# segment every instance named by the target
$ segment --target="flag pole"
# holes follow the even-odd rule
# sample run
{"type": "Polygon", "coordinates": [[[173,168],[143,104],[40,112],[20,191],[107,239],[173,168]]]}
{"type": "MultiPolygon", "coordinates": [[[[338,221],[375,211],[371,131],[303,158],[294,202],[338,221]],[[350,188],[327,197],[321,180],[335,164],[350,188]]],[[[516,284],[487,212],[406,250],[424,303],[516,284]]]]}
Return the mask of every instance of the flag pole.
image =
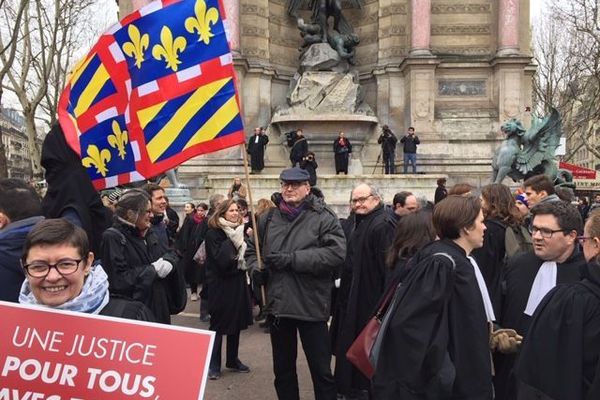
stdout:
{"type": "MultiPolygon", "coordinates": [[[[245,143],[240,144],[242,150],[244,165],[245,178],[247,187],[249,206],[251,216],[253,231],[253,237],[255,245],[256,256],[257,258],[258,268],[261,272],[263,270],[263,266],[261,254],[260,249],[260,245],[258,231],[258,226],[255,213],[254,207],[254,203],[252,197],[252,193],[249,176],[248,159],[245,143]]],[[[263,305],[263,307],[266,306],[266,296],[265,287],[261,284],[261,294],[263,305]]]]}

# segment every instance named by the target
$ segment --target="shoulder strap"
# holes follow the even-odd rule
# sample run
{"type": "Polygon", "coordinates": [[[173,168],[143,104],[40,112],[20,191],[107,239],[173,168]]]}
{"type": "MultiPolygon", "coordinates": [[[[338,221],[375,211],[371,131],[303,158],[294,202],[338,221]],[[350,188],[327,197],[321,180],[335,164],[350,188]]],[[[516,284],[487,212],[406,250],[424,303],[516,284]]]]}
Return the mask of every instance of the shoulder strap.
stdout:
{"type": "Polygon", "coordinates": [[[453,258],[448,254],[443,252],[439,252],[433,254],[434,257],[439,255],[447,258],[451,261],[453,270],[457,269],[456,268],[456,264],[453,258]]]}
{"type": "Polygon", "coordinates": [[[276,209],[275,207],[271,208],[270,208],[268,212],[264,223],[259,233],[260,235],[260,245],[264,252],[264,247],[266,235],[268,230],[268,228],[273,217],[273,215],[276,209]]]}
{"type": "Polygon", "coordinates": [[[114,227],[111,226],[106,230],[112,232],[118,236],[122,245],[126,245],[127,242],[125,237],[124,234],[114,227]]]}

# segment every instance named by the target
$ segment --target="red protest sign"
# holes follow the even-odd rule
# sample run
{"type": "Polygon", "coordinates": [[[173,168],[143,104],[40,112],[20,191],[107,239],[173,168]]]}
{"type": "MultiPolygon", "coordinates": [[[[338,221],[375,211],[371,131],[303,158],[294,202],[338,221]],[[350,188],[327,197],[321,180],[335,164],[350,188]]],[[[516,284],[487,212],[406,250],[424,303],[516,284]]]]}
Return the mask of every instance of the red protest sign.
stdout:
{"type": "Polygon", "coordinates": [[[98,400],[113,399],[194,400],[203,398],[210,356],[214,339],[214,332],[193,329],[41,308],[36,308],[0,301],[0,314],[2,318],[2,328],[0,332],[0,400],[98,400]]]}

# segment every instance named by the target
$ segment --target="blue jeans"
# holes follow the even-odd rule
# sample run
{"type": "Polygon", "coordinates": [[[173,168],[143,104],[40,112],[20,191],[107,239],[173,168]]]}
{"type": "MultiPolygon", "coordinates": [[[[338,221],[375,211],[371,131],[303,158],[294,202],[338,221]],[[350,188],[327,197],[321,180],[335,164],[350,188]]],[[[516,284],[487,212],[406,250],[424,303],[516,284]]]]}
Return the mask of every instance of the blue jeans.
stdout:
{"type": "Polygon", "coordinates": [[[393,153],[384,153],[383,156],[384,164],[384,168],[385,174],[395,174],[395,154],[393,153]]]}
{"type": "Polygon", "coordinates": [[[409,162],[410,163],[412,164],[412,172],[416,174],[416,161],[417,157],[416,153],[404,153],[404,160],[403,171],[406,175],[407,171],[409,162]]]}

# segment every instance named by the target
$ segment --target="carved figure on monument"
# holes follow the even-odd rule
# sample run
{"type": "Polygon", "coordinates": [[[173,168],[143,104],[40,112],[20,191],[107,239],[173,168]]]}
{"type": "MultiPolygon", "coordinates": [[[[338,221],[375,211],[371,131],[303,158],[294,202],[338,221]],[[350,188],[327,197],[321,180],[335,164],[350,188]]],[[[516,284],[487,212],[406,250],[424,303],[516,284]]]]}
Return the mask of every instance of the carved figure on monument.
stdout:
{"type": "MultiPolygon", "coordinates": [[[[310,44],[314,44],[316,39],[320,37],[320,42],[325,43],[330,43],[329,36],[337,34],[346,35],[354,34],[353,29],[342,13],[342,0],[288,0],[287,14],[296,19],[302,36],[306,40],[302,48],[310,46],[310,44]],[[298,12],[300,9],[309,7],[312,11],[311,21],[310,24],[305,24],[303,19],[299,17],[298,12]],[[329,31],[329,18],[333,18],[333,31],[329,31]]],[[[363,0],[349,0],[353,8],[362,8],[363,0]]],[[[336,47],[332,45],[332,48],[336,49],[336,47]]],[[[341,53],[340,57],[344,58],[341,53]]]]}
{"type": "Polygon", "coordinates": [[[544,174],[549,176],[558,186],[574,187],[572,174],[565,170],[559,170],[554,157],[556,149],[559,145],[562,132],[562,120],[557,110],[553,108],[551,114],[543,118],[532,116],[532,126],[527,131],[519,120],[513,118],[501,125],[501,130],[507,136],[496,153],[492,163],[493,172],[492,181],[500,184],[506,176],[511,177],[515,182],[526,179],[533,175],[544,174]]]}

